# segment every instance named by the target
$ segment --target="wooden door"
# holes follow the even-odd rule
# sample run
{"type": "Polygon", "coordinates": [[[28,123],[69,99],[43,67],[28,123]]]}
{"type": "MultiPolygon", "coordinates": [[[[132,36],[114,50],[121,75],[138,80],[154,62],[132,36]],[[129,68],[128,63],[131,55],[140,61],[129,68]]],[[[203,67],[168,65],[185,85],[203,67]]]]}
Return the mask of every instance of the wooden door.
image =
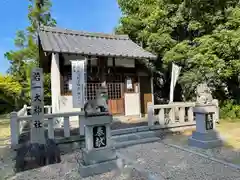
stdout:
{"type": "Polygon", "coordinates": [[[145,76],[141,76],[139,77],[140,79],[140,92],[141,108],[141,113],[144,114],[142,115],[147,114],[147,106],[148,102],[152,102],[151,84],[150,77],[146,76],[145,76]]]}
{"type": "Polygon", "coordinates": [[[123,84],[121,83],[107,83],[108,89],[108,98],[109,96],[108,105],[109,109],[111,113],[115,115],[118,114],[124,114],[124,106],[123,89],[123,84]]]}

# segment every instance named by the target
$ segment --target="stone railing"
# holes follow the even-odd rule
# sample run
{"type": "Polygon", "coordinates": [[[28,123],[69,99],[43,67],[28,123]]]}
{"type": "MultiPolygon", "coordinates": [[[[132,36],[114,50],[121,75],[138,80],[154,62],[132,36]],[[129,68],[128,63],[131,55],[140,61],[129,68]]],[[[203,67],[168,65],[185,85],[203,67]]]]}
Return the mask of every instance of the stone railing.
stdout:
{"type": "MultiPolygon", "coordinates": [[[[193,102],[174,102],[174,103],[158,105],[154,105],[151,103],[148,104],[148,124],[149,126],[158,125],[163,128],[171,127],[176,126],[182,126],[191,125],[195,124],[195,116],[193,112],[193,107],[195,107],[197,103],[193,102]]],[[[217,104],[215,113],[213,117],[215,121],[219,121],[219,108],[217,104]]]]}
{"type": "MultiPolygon", "coordinates": [[[[28,109],[27,105],[24,105],[22,109],[17,112],[17,116],[27,116],[27,109],[28,109]]],[[[22,131],[26,123],[26,121],[23,121],[19,122],[19,128],[18,126],[19,130],[19,134],[23,132],[22,131]]]]}
{"type": "MultiPolygon", "coordinates": [[[[156,130],[160,129],[183,128],[187,128],[196,125],[193,109],[197,104],[193,102],[173,102],[175,103],[168,104],[156,105],[148,104],[148,126],[144,126],[124,129],[118,129],[111,132],[112,135],[117,135],[124,134],[132,132],[141,131],[156,130]]],[[[84,136],[84,121],[85,119],[84,112],[78,112],[53,113],[44,114],[44,120],[48,134],[48,138],[53,139],[59,139],[56,137],[54,137],[54,133],[55,129],[54,125],[55,120],[59,119],[63,119],[63,129],[64,135],[63,139],[68,140],[76,138],[70,135],[70,121],[74,120],[75,122],[75,117],[77,117],[78,123],[79,134],[84,136]]],[[[19,136],[22,131],[23,123],[29,123],[33,120],[31,115],[26,115],[26,111],[30,108],[25,106],[20,112],[12,112],[10,117],[11,125],[11,142],[12,148],[19,144],[19,136]]],[[[219,119],[219,109],[216,105],[216,111],[214,115],[215,122],[219,119]]],[[[45,113],[50,112],[51,107],[46,105],[45,109],[45,113]]]]}
{"type": "MultiPolygon", "coordinates": [[[[20,135],[23,131],[28,122],[30,122],[32,116],[30,115],[31,113],[31,107],[29,107],[26,105],[24,105],[22,109],[17,112],[12,112],[10,115],[10,123],[11,139],[11,143],[13,146],[17,144],[18,144],[19,137],[20,135]]],[[[49,113],[51,113],[51,106],[44,106],[44,112],[49,113]]],[[[47,113],[46,115],[48,115],[47,113]]]]}

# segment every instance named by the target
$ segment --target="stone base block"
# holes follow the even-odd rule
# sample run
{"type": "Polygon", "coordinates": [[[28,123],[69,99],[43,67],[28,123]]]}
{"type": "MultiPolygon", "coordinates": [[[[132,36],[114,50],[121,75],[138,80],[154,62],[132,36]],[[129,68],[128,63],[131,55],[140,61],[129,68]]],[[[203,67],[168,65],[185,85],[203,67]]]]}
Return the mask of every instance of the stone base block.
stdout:
{"type": "Polygon", "coordinates": [[[109,172],[115,169],[120,169],[124,167],[122,159],[120,159],[116,158],[116,159],[108,161],[95,164],[89,165],[80,164],[79,170],[80,174],[81,177],[83,178],[100,174],[104,173],[109,172]]]}
{"type": "Polygon", "coordinates": [[[223,142],[221,138],[218,136],[217,132],[212,131],[212,132],[205,133],[193,132],[192,136],[188,138],[188,143],[190,146],[194,146],[199,148],[208,149],[217,147],[222,146],[223,142]]]}
{"type": "Polygon", "coordinates": [[[113,160],[117,159],[116,151],[115,148],[104,148],[100,149],[94,149],[89,151],[85,149],[83,149],[83,160],[86,166],[87,165],[91,165],[104,162],[113,160]]]}
{"type": "Polygon", "coordinates": [[[60,163],[61,161],[60,149],[57,145],[54,140],[50,139],[48,139],[45,144],[40,144],[36,143],[32,144],[28,142],[19,148],[16,153],[16,157],[15,172],[19,172],[27,170],[36,168],[50,164],[60,163]]]}
{"type": "Polygon", "coordinates": [[[211,141],[219,139],[221,139],[219,135],[216,131],[211,131],[206,133],[202,133],[194,131],[192,134],[192,138],[204,141],[211,141]]]}

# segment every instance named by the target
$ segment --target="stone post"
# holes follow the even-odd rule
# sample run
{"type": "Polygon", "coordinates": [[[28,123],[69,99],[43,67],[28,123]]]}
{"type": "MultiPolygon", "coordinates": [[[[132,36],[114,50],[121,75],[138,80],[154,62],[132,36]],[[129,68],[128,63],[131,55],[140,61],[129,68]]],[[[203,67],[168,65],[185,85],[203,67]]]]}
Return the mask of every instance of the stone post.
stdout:
{"type": "Polygon", "coordinates": [[[154,119],[155,121],[154,116],[154,106],[152,102],[148,102],[147,104],[148,116],[148,126],[153,126],[154,124],[154,119]]]}
{"type": "Polygon", "coordinates": [[[216,123],[219,123],[220,121],[219,117],[220,119],[219,114],[220,116],[219,107],[219,103],[217,99],[214,99],[212,102],[214,106],[215,104],[216,111],[215,109],[214,119],[216,123]]]}
{"type": "Polygon", "coordinates": [[[100,114],[90,115],[86,116],[85,125],[85,147],[83,150],[83,161],[80,165],[80,176],[84,178],[90,176],[107,172],[118,167],[118,164],[117,166],[119,160],[116,154],[116,151],[112,144],[110,129],[110,125],[112,121],[112,116],[107,113],[98,113],[100,114]]]}
{"type": "Polygon", "coordinates": [[[11,147],[13,148],[17,147],[15,146],[18,145],[19,135],[19,124],[18,119],[17,112],[12,112],[10,115],[10,122],[11,138],[11,147]]]}
{"type": "Polygon", "coordinates": [[[195,105],[197,106],[193,108],[193,112],[195,113],[196,117],[196,131],[193,132],[191,137],[189,137],[188,142],[190,146],[193,146],[206,149],[208,148],[212,148],[217,147],[222,145],[222,141],[218,135],[218,134],[215,128],[215,121],[214,117],[213,117],[216,110],[216,107],[213,105],[195,105]]]}

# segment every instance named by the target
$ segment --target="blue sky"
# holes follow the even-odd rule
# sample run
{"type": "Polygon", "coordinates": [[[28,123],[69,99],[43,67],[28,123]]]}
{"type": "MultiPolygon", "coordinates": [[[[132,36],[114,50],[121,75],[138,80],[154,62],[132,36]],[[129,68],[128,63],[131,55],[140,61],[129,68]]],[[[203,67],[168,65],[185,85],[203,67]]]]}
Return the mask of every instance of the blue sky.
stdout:
{"type": "MultiPolygon", "coordinates": [[[[52,15],[56,20],[59,27],[69,28],[70,29],[87,31],[94,32],[102,32],[109,33],[113,32],[114,28],[118,23],[121,13],[118,7],[117,0],[52,0],[53,7],[52,8],[52,15]]],[[[14,44],[14,40],[16,31],[23,29],[28,25],[27,13],[28,4],[28,0],[1,0],[0,11],[0,20],[1,24],[0,33],[0,73],[5,73],[9,66],[8,60],[4,59],[4,52],[15,49],[14,44]]]]}

